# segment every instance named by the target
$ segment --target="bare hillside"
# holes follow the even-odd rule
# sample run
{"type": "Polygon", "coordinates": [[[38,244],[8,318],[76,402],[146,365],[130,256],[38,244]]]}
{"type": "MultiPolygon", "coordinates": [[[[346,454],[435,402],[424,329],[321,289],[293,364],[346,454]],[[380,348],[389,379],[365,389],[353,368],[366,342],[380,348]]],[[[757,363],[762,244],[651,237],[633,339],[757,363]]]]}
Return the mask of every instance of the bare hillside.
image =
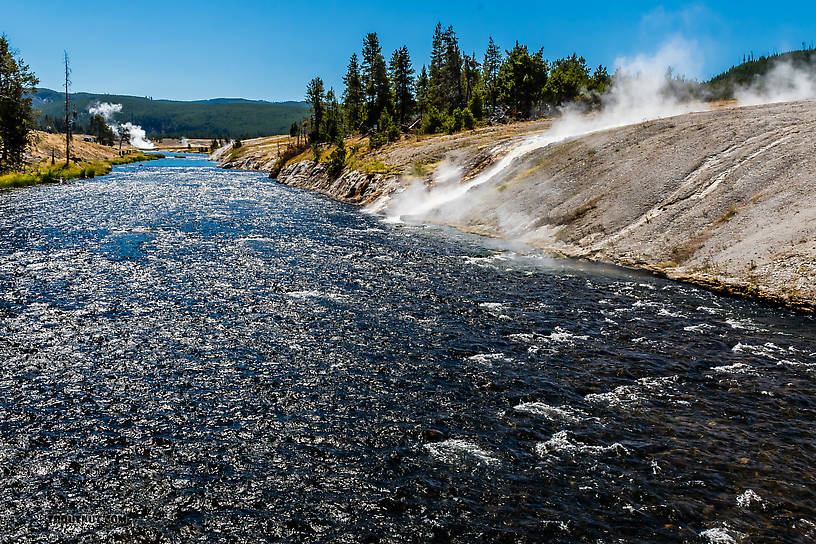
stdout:
{"type": "MultiPolygon", "coordinates": [[[[601,132],[543,147],[516,158],[499,176],[467,192],[464,197],[437,208],[420,218],[494,236],[520,240],[568,255],[650,270],[711,288],[812,310],[816,305],[816,100],[687,114],[601,132]]],[[[279,182],[319,191],[348,202],[369,203],[406,186],[417,175],[431,185],[434,174],[421,171],[424,163],[433,170],[443,158],[448,166],[458,166],[465,182],[497,160],[521,136],[547,127],[528,123],[513,135],[501,127],[458,137],[458,144],[447,149],[442,138],[400,142],[377,153],[383,162],[390,156],[398,157],[391,172],[378,173],[345,171],[338,179],[328,180],[324,166],[308,160],[291,165],[279,175],[279,182]]]]}

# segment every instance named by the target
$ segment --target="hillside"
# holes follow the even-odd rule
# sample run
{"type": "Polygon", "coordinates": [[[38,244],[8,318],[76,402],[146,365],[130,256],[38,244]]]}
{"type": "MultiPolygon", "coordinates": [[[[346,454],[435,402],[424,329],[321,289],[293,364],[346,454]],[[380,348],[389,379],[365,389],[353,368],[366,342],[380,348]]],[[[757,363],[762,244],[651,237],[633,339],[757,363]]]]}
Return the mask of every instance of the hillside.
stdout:
{"type": "MultiPolygon", "coordinates": [[[[308,115],[308,108],[304,102],[287,102],[275,103],[225,98],[197,101],[154,100],[150,98],[120,95],[85,93],[72,93],[71,97],[72,107],[78,114],[77,122],[86,127],[90,118],[87,108],[99,102],[106,102],[123,105],[122,111],[115,116],[115,120],[122,122],[129,121],[141,126],[153,138],[172,137],[205,138],[252,137],[287,133],[293,121],[300,121],[308,115]]],[[[38,89],[33,98],[33,106],[41,111],[40,122],[42,126],[54,126],[61,130],[64,116],[64,95],[59,92],[47,89],[38,89]]]]}
{"type": "MultiPolygon", "coordinates": [[[[531,150],[510,161],[500,174],[463,192],[463,198],[409,215],[414,220],[448,224],[465,230],[525,243],[567,255],[647,270],[717,290],[813,311],[816,307],[816,161],[812,150],[816,132],[816,100],[692,113],[598,132],[531,150]]],[[[280,183],[317,191],[342,200],[381,210],[400,202],[400,191],[419,199],[461,186],[509,155],[507,151],[546,127],[546,122],[517,125],[518,135],[496,128],[459,135],[422,139],[408,138],[359,159],[337,179],[328,179],[325,165],[306,160],[292,163],[277,176],[280,183]]]]}
{"type": "Polygon", "coordinates": [[[804,49],[761,57],[733,66],[724,72],[713,77],[703,84],[704,96],[713,100],[723,100],[735,98],[735,92],[740,88],[748,87],[757,83],[758,79],[768,75],[773,69],[782,65],[786,65],[803,72],[816,73],[816,48],[804,48],[804,49]]]}

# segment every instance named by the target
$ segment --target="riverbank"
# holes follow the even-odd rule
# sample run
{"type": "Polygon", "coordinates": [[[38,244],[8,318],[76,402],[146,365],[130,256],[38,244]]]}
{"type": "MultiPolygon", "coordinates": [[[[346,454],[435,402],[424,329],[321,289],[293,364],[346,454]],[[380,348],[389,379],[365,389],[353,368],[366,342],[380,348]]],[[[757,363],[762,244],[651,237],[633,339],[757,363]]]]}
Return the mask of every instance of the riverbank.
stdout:
{"type": "MultiPolygon", "coordinates": [[[[514,159],[498,176],[468,191],[464,197],[416,215],[413,219],[450,225],[465,230],[522,242],[567,256],[639,269],[720,292],[786,306],[808,312],[816,311],[816,184],[812,183],[816,165],[813,143],[816,132],[816,101],[788,103],[697,112],[598,132],[535,149],[514,159]]],[[[367,151],[365,141],[350,142],[349,167],[338,177],[330,180],[325,163],[315,164],[309,151],[291,160],[277,177],[280,183],[316,191],[343,201],[379,209],[387,208],[405,188],[419,181],[427,187],[442,185],[447,173],[466,183],[491,167],[523,139],[548,130],[551,121],[485,128],[462,134],[432,137],[410,136],[375,151],[367,151]]]]}
{"type": "Polygon", "coordinates": [[[164,158],[165,155],[136,152],[113,158],[75,163],[67,165],[63,162],[58,162],[52,165],[48,163],[40,163],[22,172],[0,175],[0,190],[27,186],[45,183],[52,183],[77,179],[88,179],[109,174],[114,166],[164,158]]]}

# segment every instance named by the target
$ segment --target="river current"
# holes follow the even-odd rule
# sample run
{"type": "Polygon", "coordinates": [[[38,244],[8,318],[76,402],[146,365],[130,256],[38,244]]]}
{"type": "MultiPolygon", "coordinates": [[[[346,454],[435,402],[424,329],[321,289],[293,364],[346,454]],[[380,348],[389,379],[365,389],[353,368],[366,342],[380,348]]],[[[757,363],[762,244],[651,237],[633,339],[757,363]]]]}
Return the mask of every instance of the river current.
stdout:
{"type": "Polygon", "coordinates": [[[646,542],[810,542],[816,538],[816,325],[814,318],[615,268],[551,259],[530,250],[437,227],[395,224],[317,195],[281,186],[260,173],[224,171],[201,159],[168,159],[116,168],[110,176],[59,186],[42,186],[0,193],[0,539],[4,542],[646,542]]]}

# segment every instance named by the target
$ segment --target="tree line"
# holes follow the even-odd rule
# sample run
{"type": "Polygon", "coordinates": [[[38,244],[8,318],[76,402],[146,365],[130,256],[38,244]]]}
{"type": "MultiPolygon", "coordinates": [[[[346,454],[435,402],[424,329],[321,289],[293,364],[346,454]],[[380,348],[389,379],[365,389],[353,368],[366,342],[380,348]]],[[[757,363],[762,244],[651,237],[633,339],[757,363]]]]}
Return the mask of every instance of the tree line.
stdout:
{"type": "Polygon", "coordinates": [[[371,147],[377,147],[407,131],[422,133],[450,133],[475,126],[490,117],[526,119],[568,102],[581,101],[591,105],[599,104],[601,94],[611,85],[611,77],[603,65],[591,71],[584,57],[574,54],[551,62],[544,58],[542,49],[532,51],[517,42],[511,49],[503,51],[490,37],[483,57],[478,60],[475,54],[463,53],[453,27],[438,23],[433,34],[430,60],[416,73],[406,45],[399,47],[386,62],[377,33],[364,36],[361,53],[351,55],[343,81],[345,87],[340,98],[332,87],[327,90],[321,77],[312,78],[306,89],[306,100],[312,114],[303,127],[293,126],[290,133],[305,132],[312,143],[339,142],[348,134],[369,134],[371,147]]]}

